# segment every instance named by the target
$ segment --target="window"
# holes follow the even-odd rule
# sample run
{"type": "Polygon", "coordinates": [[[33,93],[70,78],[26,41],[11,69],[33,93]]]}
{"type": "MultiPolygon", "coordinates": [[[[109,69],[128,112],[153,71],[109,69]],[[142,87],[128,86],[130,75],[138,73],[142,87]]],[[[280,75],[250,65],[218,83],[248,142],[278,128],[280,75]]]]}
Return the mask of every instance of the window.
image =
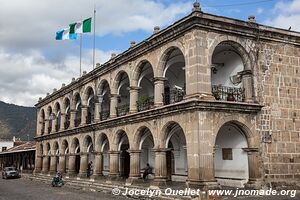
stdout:
{"type": "Polygon", "coordinates": [[[223,160],[233,160],[233,157],[232,148],[222,148],[222,156],[223,160]]]}
{"type": "Polygon", "coordinates": [[[7,150],[7,147],[2,147],[2,152],[7,150]]]}

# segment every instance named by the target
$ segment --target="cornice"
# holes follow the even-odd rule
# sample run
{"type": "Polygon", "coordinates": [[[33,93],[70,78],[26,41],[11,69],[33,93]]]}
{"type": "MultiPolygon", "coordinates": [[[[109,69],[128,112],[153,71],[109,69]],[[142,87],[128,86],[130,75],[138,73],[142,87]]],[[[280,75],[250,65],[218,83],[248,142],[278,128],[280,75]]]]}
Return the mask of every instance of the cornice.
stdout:
{"type": "Polygon", "coordinates": [[[190,112],[199,111],[223,112],[228,113],[256,114],[261,111],[262,105],[257,104],[253,104],[233,102],[209,101],[190,100],[192,101],[181,102],[174,104],[169,105],[154,109],[127,115],[119,117],[80,127],[77,127],[73,129],[65,130],[52,134],[34,137],[38,141],[53,139],[61,137],[74,135],[89,132],[97,131],[112,128],[118,126],[126,125],[151,120],[155,120],[169,116],[190,112]]]}

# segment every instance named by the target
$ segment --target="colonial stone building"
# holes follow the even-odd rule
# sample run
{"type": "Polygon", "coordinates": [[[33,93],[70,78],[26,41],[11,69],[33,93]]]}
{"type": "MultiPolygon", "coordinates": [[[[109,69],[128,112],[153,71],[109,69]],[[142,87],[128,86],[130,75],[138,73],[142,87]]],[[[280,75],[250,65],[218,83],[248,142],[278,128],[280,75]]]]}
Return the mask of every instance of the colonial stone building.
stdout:
{"type": "Polygon", "coordinates": [[[247,22],[208,14],[201,11],[199,3],[195,3],[192,13],[163,30],[156,27],[152,36],[137,44],[133,42],[128,50],[118,55],[112,55],[111,59],[102,65],[97,65],[95,69],[57,90],[42,99],[36,104],[38,115],[37,123],[35,172],[47,174],[58,170],[70,176],[86,177],[87,163],[92,160],[94,164],[93,179],[105,176],[110,178],[123,177],[131,182],[141,177],[142,170],[148,162],[154,169],[154,177],[153,184],[161,184],[167,181],[182,181],[193,187],[222,185],[258,187],[271,182],[299,182],[300,174],[300,33],[257,24],[254,17],[249,17],[247,22]]]}

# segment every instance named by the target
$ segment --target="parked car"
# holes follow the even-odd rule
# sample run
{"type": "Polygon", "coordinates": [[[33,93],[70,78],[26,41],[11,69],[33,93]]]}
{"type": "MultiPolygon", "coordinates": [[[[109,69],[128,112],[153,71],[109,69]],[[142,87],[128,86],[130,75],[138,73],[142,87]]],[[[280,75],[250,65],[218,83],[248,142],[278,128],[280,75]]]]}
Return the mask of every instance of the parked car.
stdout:
{"type": "Polygon", "coordinates": [[[18,171],[15,167],[5,167],[2,172],[2,177],[3,179],[12,178],[20,178],[20,175],[18,171]]]}

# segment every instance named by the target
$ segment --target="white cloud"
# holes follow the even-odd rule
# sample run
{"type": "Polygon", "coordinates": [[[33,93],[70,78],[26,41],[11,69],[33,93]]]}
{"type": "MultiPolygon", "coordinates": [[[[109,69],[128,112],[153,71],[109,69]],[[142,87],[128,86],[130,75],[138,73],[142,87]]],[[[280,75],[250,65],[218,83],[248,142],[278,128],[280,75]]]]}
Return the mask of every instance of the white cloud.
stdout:
{"type": "MultiPolygon", "coordinates": [[[[1,0],[0,13],[0,89],[1,94],[0,99],[6,102],[33,106],[37,101],[38,97],[44,97],[47,92],[51,92],[55,88],[60,88],[62,82],[69,83],[72,77],[78,77],[79,71],[79,66],[78,45],[69,41],[54,41],[55,32],[63,28],[67,28],[70,23],[89,17],[93,15],[94,2],[96,2],[97,10],[97,35],[112,34],[120,34],[132,31],[142,30],[151,32],[155,25],[165,26],[171,23],[180,15],[190,12],[192,8],[192,3],[181,3],[177,1],[172,4],[167,4],[154,0],[116,0],[112,1],[100,0],[62,0],[1,0]]],[[[83,70],[91,71],[92,66],[92,49],[85,49],[82,56],[83,70]]],[[[104,63],[109,57],[113,50],[105,52],[97,49],[96,56],[96,62],[104,63]]]]}
{"type": "Polygon", "coordinates": [[[291,26],[293,31],[300,31],[300,22],[299,24],[300,18],[300,0],[293,0],[288,2],[286,1],[281,1],[276,4],[274,9],[274,13],[275,17],[267,19],[264,23],[273,26],[282,28],[287,29],[291,26]]]}
{"type": "MultiPolygon", "coordinates": [[[[39,97],[44,97],[47,92],[52,92],[53,88],[60,88],[62,83],[70,83],[72,77],[78,77],[79,73],[79,58],[72,55],[67,55],[60,63],[52,63],[47,60],[48,59],[38,52],[33,52],[29,55],[31,56],[19,54],[12,54],[8,53],[3,50],[0,50],[0,61],[1,65],[0,70],[1,77],[0,82],[0,91],[1,93],[0,100],[21,105],[33,106],[37,101],[39,97]]],[[[90,71],[92,64],[92,50],[83,51],[82,70],[90,71]]],[[[102,59],[98,61],[102,63],[109,59],[111,52],[104,52],[97,50],[97,55],[102,59]]]]}

